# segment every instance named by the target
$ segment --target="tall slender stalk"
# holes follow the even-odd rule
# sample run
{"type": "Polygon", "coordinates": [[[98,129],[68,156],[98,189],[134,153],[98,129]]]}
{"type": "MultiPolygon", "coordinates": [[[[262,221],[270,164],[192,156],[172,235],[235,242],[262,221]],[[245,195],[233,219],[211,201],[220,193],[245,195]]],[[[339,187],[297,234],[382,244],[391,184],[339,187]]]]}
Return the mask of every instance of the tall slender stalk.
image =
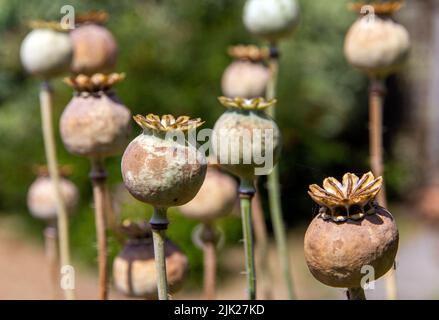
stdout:
{"type": "Polygon", "coordinates": [[[247,295],[249,300],[256,300],[256,276],[254,262],[253,238],[252,229],[252,224],[251,199],[253,198],[255,191],[252,180],[248,180],[241,178],[239,191],[240,197],[241,214],[243,233],[244,242],[245,260],[246,271],[247,285],[247,295]]]}
{"type": "Polygon", "coordinates": [[[107,208],[106,187],[105,183],[107,175],[102,159],[92,159],[91,163],[92,167],[90,173],[90,177],[92,181],[95,213],[95,218],[98,259],[99,281],[99,300],[108,300],[108,280],[107,257],[106,221],[105,212],[107,208]]]}
{"type": "Polygon", "coordinates": [[[203,223],[202,227],[202,231],[201,238],[203,245],[204,273],[204,298],[207,300],[211,300],[215,299],[216,283],[216,271],[217,267],[216,250],[216,236],[215,232],[210,223],[203,223]]]}
{"type": "Polygon", "coordinates": [[[168,300],[168,289],[166,269],[165,243],[166,235],[166,230],[168,225],[167,214],[167,208],[154,208],[154,212],[150,222],[153,234],[154,252],[156,268],[157,280],[158,296],[159,300],[168,300]]]}
{"type": "MultiPolygon", "coordinates": [[[[369,126],[370,154],[370,162],[372,171],[375,176],[382,176],[384,172],[383,155],[383,115],[383,102],[385,94],[385,87],[383,79],[372,78],[370,79],[369,102],[369,112],[370,122],[369,126]]],[[[386,274],[386,292],[388,300],[397,300],[397,290],[395,270],[393,268],[386,274]]],[[[387,202],[384,183],[377,197],[378,202],[382,206],[387,207],[387,202]]]]}
{"type": "Polygon", "coordinates": [[[254,227],[254,231],[256,243],[257,257],[257,269],[260,276],[262,286],[262,290],[259,290],[262,294],[260,298],[264,300],[272,299],[272,275],[269,264],[269,259],[267,259],[268,249],[268,240],[267,229],[264,217],[264,212],[262,206],[260,195],[259,191],[257,187],[257,178],[255,182],[256,191],[251,203],[252,209],[252,220],[254,227]]]}
{"type": "Polygon", "coordinates": [[[364,291],[361,287],[357,287],[359,288],[348,288],[347,294],[348,300],[366,300],[366,297],[364,291]]]}
{"type": "MultiPolygon", "coordinates": [[[[47,164],[49,172],[49,175],[53,184],[57,210],[57,217],[60,258],[61,267],[71,265],[70,259],[69,244],[68,216],[64,201],[62,197],[56,152],[56,146],[53,128],[53,120],[52,93],[49,82],[45,81],[41,84],[40,93],[40,102],[42,122],[42,128],[47,164]]],[[[74,289],[64,289],[64,295],[66,300],[75,300],[75,294],[74,289]]]]}
{"type": "Polygon", "coordinates": [[[58,269],[59,271],[57,248],[57,231],[55,226],[49,225],[43,230],[45,245],[45,252],[49,274],[50,283],[51,289],[51,296],[53,300],[59,299],[59,274],[58,269]]]}
{"type": "MultiPolygon", "coordinates": [[[[268,191],[271,217],[272,221],[279,259],[289,299],[293,299],[295,296],[291,272],[288,248],[287,247],[286,230],[283,218],[279,181],[279,176],[278,165],[275,165],[271,173],[268,177],[268,191]]],[[[269,63],[269,67],[271,72],[269,82],[267,86],[266,97],[268,99],[272,99],[276,97],[276,91],[279,65],[278,62],[278,48],[273,44],[271,48],[271,55],[269,63]]],[[[268,109],[268,114],[275,120],[275,111],[273,107],[268,109]]]]}

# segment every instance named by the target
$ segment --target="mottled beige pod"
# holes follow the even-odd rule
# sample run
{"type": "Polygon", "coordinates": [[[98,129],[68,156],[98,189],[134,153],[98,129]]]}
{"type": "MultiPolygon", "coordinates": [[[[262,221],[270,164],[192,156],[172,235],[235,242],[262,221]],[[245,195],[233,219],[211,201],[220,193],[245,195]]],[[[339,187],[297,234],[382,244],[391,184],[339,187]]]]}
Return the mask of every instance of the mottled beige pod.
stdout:
{"type": "Polygon", "coordinates": [[[100,25],[91,23],[81,25],[73,30],[70,34],[73,46],[73,58],[71,68],[72,72],[79,74],[80,73],[90,75],[99,72],[103,72],[103,73],[112,71],[116,63],[118,50],[117,49],[117,44],[113,36],[108,29],[100,25]]]}
{"type": "Polygon", "coordinates": [[[300,10],[296,0],[247,0],[244,7],[243,14],[243,22],[248,31],[256,35],[264,38],[270,41],[276,41],[292,33],[298,24],[300,15],[300,10]]]}
{"type": "Polygon", "coordinates": [[[382,17],[375,15],[373,16],[365,16],[358,19],[351,27],[346,35],[344,47],[344,52],[347,59],[350,64],[372,76],[379,77],[384,77],[396,71],[406,61],[410,48],[410,39],[407,30],[401,25],[395,22],[389,17],[382,17]]]}
{"type": "MultiPolygon", "coordinates": [[[[157,278],[152,239],[132,239],[127,242],[122,251],[115,259],[113,263],[113,279],[116,289],[128,296],[150,299],[157,299],[157,278]]],[[[167,240],[165,246],[167,277],[170,293],[172,294],[178,291],[181,287],[186,277],[188,269],[188,262],[187,258],[171,241],[167,240]]]]}
{"type": "MultiPolygon", "coordinates": [[[[40,176],[32,183],[28,191],[27,198],[27,205],[30,212],[36,218],[44,220],[54,220],[57,216],[57,210],[55,194],[51,179],[47,176],[40,176]]],[[[73,212],[77,204],[79,197],[79,193],[77,188],[71,181],[61,177],[59,181],[62,195],[66,208],[69,213],[73,212]]]]}
{"type": "Polygon", "coordinates": [[[320,212],[312,221],[306,232],[304,240],[304,250],[306,262],[310,271],[316,279],[325,284],[332,287],[359,288],[363,285],[362,278],[367,276],[369,280],[376,280],[385,274],[393,265],[398,250],[399,234],[394,218],[386,209],[377,205],[374,200],[381,187],[382,181],[381,177],[375,179],[372,173],[367,173],[360,179],[356,175],[349,173],[343,177],[343,183],[333,178],[324,179],[323,189],[316,185],[310,186],[309,194],[316,203],[320,205],[320,212]]]}
{"type": "Polygon", "coordinates": [[[239,177],[248,179],[252,181],[255,175],[255,168],[262,168],[267,164],[258,159],[259,155],[269,155],[272,160],[272,165],[268,168],[270,171],[279,158],[281,146],[281,136],[280,131],[275,121],[264,112],[264,108],[272,106],[273,102],[266,102],[263,98],[249,99],[250,100],[238,98],[233,99],[221,98],[220,100],[228,109],[216,122],[213,129],[213,133],[212,146],[218,162],[220,166],[239,177]]]}
{"type": "Polygon", "coordinates": [[[26,71],[33,75],[35,75],[45,79],[49,79],[68,71],[71,62],[73,51],[73,47],[68,34],[67,33],[48,28],[33,29],[29,34],[27,34],[21,45],[20,52],[21,61],[26,71]]]}
{"type": "MultiPolygon", "coordinates": [[[[108,88],[98,91],[90,91],[92,87],[82,86],[78,84],[77,91],[61,115],[60,124],[60,131],[62,140],[67,150],[72,153],[77,155],[96,158],[103,158],[121,153],[127,144],[131,128],[131,114],[128,108],[122,104],[115,94],[108,88]]],[[[97,74],[89,78],[84,76],[89,83],[100,74],[97,74]]],[[[81,79],[80,75],[75,79],[81,79]]]]}
{"type": "Polygon", "coordinates": [[[270,75],[269,69],[261,63],[243,60],[236,60],[229,65],[225,70],[223,74],[221,83],[222,87],[223,95],[232,98],[238,97],[247,98],[254,98],[265,95],[265,92],[270,75]]]}
{"type": "Polygon", "coordinates": [[[237,201],[238,189],[238,184],[233,178],[214,167],[209,166],[203,184],[194,199],[179,208],[184,215],[190,218],[199,220],[207,223],[227,215],[231,213],[237,201]]]}
{"type": "Polygon", "coordinates": [[[193,199],[203,183],[207,167],[207,162],[205,156],[197,148],[186,141],[184,133],[188,125],[198,126],[202,124],[200,119],[191,120],[187,117],[180,117],[176,119],[169,115],[164,115],[161,120],[158,116],[152,115],[145,117],[138,115],[135,120],[143,127],[143,132],[130,143],[123,154],[121,166],[123,180],[126,187],[131,194],[139,200],[150,204],[156,207],[167,207],[183,205],[193,199]],[[174,132],[180,137],[181,141],[173,141],[174,132]]]}

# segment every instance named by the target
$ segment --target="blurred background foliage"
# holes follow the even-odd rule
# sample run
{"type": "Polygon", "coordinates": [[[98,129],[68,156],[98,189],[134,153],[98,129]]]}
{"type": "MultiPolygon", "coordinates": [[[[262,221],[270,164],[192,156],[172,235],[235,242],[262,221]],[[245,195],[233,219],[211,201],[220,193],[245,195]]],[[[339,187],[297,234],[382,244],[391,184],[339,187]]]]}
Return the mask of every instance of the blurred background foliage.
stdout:
{"type": "MultiPolygon", "coordinates": [[[[343,53],[344,35],[355,18],[355,14],[346,10],[346,0],[301,0],[300,4],[302,11],[301,23],[295,34],[281,43],[281,64],[277,109],[278,119],[284,138],[283,156],[280,162],[282,197],[285,218],[289,226],[309,220],[316,210],[306,192],[309,183],[319,183],[328,175],[339,177],[345,172],[363,173],[368,170],[367,78],[346,64],[343,53]]],[[[205,119],[205,127],[211,127],[223,110],[215,98],[221,94],[220,83],[222,72],[231,60],[226,54],[227,46],[242,43],[265,44],[247,33],[241,21],[243,0],[177,0],[135,1],[131,0],[91,1],[69,1],[78,12],[95,9],[108,11],[111,15],[107,26],[113,33],[118,42],[120,50],[117,69],[126,73],[126,80],[116,87],[117,94],[133,113],[184,114],[205,119]]],[[[29,30],[26,23],[33,19],[61,19],[60,8],[66,3],[62,0],[18,1],[0,0],[0,134],[2,145],[0,153],[0,213],[19,215],[28,222],[30,232],[37,237],[43,226],[28,215],[26,205],[26,192],[34,177],[31,166],[45,162],[41,133],[38,94],[39,81],[25,74],[19,60],[19,45],[29,30]]],[[[95,263],[95,237],[91,187],[88,178],[89,164],[87,160],[70,155],[64,148],[58,136],[58,151],[60,163],[74,165],[74,172],[71,178],[81,190],[81,204],[77,213],[71,220],[71,241],[75,258],[88,263],[95,263]]],[[[173,209],[169,235],[190,256],[193,277],[200,276],[201,253],[191,242],[191,233],[196,222],[185,219],[173,209]]],[[[404,184],[406,169],[395,163],[388,147],[386,176],[390,196],[395,200],[404,184]]],[[[73,92],[58,79],[53,80],[55,115],[57,121],[73,92]]],[[[221,222],[229,244],[241,238],[239,219],[229,218],[221,222]]],[[[121,183],[120,156],[108,160],[109,184],[113,189],[121,183]]],[[[121,208],[124,215],[148,216],[151,209],[140,203],[131,202],[121,208]]],[[[403,107],[399,113],[386,118],[386,125],[392,129],[386,132],[386,145],[390,145],[395,131],[391,123],[398,123],[403,115],[403,107]]],[[[112,237],[111,256],[119,250],[118,243],[112,237]]],[[[388,83],[397,92],[398,80],[393,78],[388,83]]],[[[265,209],[267,206],[263,178],[261,183],[265,209]]],[[[385,103],[389,105],[399,102],[390,96],[385,103]]],[[[141,130],[134,126],[133,137],[141,130]]]]}

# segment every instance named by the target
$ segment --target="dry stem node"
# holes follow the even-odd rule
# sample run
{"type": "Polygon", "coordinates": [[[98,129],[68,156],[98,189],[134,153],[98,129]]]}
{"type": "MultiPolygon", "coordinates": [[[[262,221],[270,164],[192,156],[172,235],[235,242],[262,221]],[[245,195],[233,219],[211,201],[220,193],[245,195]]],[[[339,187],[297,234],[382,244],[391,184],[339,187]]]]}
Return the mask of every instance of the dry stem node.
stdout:
{"type": "Polygon", "coordinates": [[[229,55],[235,59],[242,60],[249,60],[254,62],[258,62],[267,60],[270,56],[270,49],[265,47],[261,48],[255,45],[237,45],[235,46],[230,46],[227,51],[229,55]]]}
{"type": "Polygon", "coordinates": [[[75,17],[75,24],[78,25],[84,24],[91,23],[102,25],[103,25],[107,22],[109,18],[109,14],[105,11],[101,10],[93,10],[91,11],[90,11],[78,14],[75,17]]]}
{"type": "Polygon", "coordinates": [[[176,118],[172,115],[163,115],[160,119],[160,116],[153,114],[149,114],[145,116],[139,115],[133,116],[133,117],[137,124],[144,129],[149,129],[154,131],[158,131],[167,132],[176,130],[187,131],[193,129],[195,129],[204,124],[204,121],[199,118],[192,119],[188,116],[180,116],[176,118]]]}
{"type": "Polygon", "coordinates": [[[64,78],[64,83],[73,88],[77,92],[86,92],[90,93],[103,92],[109,91],[113,85],[122,81],[125,77],[125,73],[115,73],[107,74],[97,73],[89,76],[82,74],[75,76],[64,78]]]}
{"type": "MultiPolygon", "coordinates": [[[[375,14],[380,15],[391,15],[398,11],[402,8],[404,4],[403,0],[393,0],[388,1],[361,1],[353,3],[349,3],[348,6],[349,10],[359,13],[362,13],[362,8],[368,5],[373,7],[375,14]]],[[[366,11],[365,14],[369,14],[366,11]]]]}
{"type": "Polygon", "coordinates": [[[275,105],[277,101],[276,99],[271,99],[267,100],[261,97],[250,99],[246,99],[239,97],[234,98],[230,98],[222,96],[218,98],[219,102],[226,108],[236,108],[244,110],[264,110],[270,107],[275,105]]]}
{"type": "Polygon", "coordinates": [[[375,214],[373,203],[375,198],[382,186],[382,177],[375,178],[370,171],[361,177],[361,179],[354,174],[350,173],[346,173],[343,177],[342,183],[332,177],[326,178],[323,182],[323,188],[315,184],[311,185],[308,193],[315,202],[321,206],[319,213],[323,219],[331,219],[337,222],[347,221],[347,219],[360,220],[367,214],[375,214]]]}

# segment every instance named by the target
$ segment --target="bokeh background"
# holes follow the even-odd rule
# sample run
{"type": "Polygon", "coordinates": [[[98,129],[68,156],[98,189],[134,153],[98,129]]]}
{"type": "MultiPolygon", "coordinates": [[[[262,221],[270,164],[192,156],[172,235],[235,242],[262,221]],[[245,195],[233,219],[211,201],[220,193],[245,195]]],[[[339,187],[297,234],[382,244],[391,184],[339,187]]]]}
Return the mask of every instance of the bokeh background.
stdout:
{"type": "MultiPolygon", "coordinates": [[[[339,177],[347,171],[361,174],[368,171],[368,82],[365,76],[348,65],[343,54],[344,35],[357,16],[347,10],[347,0],[301,0],[302,20],[295,34],[281,43],[280,73],[277,110],[278,120],[284,139],[280,170],[284,216],[287,223],[298,294],[302,298],[335,298],[343,296],[341,292],[323,286],[312,279],[304,265],[301,249],[304,230],[317,209],[306,194],[309,183],[319,183],[327,176],[339,177]]],[[[116,89],[118,95],[133,113],[184,114],[205,119],[205,127],[211,127],[223,110],[215,97],[221,95],[220,82],[223,70],[231,61],[226,52],[228,46],[236,44],[265,44],[245,31],[241,18],[244,0],[148,0],[143,1],[113,0],[109,1],[68,1],[78,11],[105,10],[111,15],[108,24],[120,47],[117,71],[125,72],[127,77],[116,89]]],[[[386,181],[390,202],[401,229],[402,246],[411,245],[413,254],[425,253],[430,262],[408,255],[407,261],[418,262],[417,272],[430,274],[439,262],[436,251],[439,247],[434,225],[419,213],[419,194],[435,185],[439,161],[439,63],[439,8],[436,0],[409,1],[396,18],[408,28],[412,37],[413,47],[410,60],[401,72],[387,80],[388,93],[384,108],[386,181]]],[[[28,31],[27,21],[35,19],[60,20],[60,7],[68,3],[57,0],[24,1],[0,0],[0,233],[19,234],[20,241],[32,243],[37,251],[42,245],[42,224],[29,216],[26,206],[26,191],[35,178],[32,166],[45,163],[38,99],[39,81],[27,75],[20,64],[19,53],[20,43],[28,31]]],[[[89,162],[71,155],[64,149],[57,130],[59,163],[73,165],[72,179],[81,191],[80,207],[71,219],[71,245],[75,262],[93,275],[95,263],[95,237],[91,187],[88,178],[89,162]]],[[[196,222],[186,219],[173,209],[169,235],[190,258],[191,271],[184,297],[197,297],[202,273],[202,252],[192,244],[191,235],[196,222]]],[[[239,256],[240,222],[236,216],[218,221],[227,236],[220,266],[220,284],[241,283],[240,266],[230,266],[231,257],[239,256]]],[[[439,298],[439,284],[430,283],[431,290],[415,291],[421,280],[413,278],[407,285],[403,270],[397,281],[402,282],[401,296],[411,298],[439,298]]],[[[56,121],[72,95],[71,89],[56,78],[53,82],[56,121]]],[[[134,201],[129,201],[118,208],[121,216],[147,217],[151,208],[134,201]]],[[[115,190],[121,187],[120,156],[107,160],[110,187],[115,190]]],[[[15,249],[9,251],[8,261],[0,261],[0,273],[10,270],[5,265],[14,265],[15,249]]],[[[271,229],[264,185],[265,181],[261,180],[261,191],[270,235],[271,229]]],[[[120,250],[120,244],[110,235],[110,259],[120,250]]],[[[242,292],[225,288],[224,297],[240,297],[242,292]]],[[[270,257],[274,274],[278,265],[273,247],[270,257]]],[[[383,296],[382,289],[371,295],[378,298],[383,296]]],[[[133,137],[141,131],[136,127],[133,131],[133,137]]]]}

